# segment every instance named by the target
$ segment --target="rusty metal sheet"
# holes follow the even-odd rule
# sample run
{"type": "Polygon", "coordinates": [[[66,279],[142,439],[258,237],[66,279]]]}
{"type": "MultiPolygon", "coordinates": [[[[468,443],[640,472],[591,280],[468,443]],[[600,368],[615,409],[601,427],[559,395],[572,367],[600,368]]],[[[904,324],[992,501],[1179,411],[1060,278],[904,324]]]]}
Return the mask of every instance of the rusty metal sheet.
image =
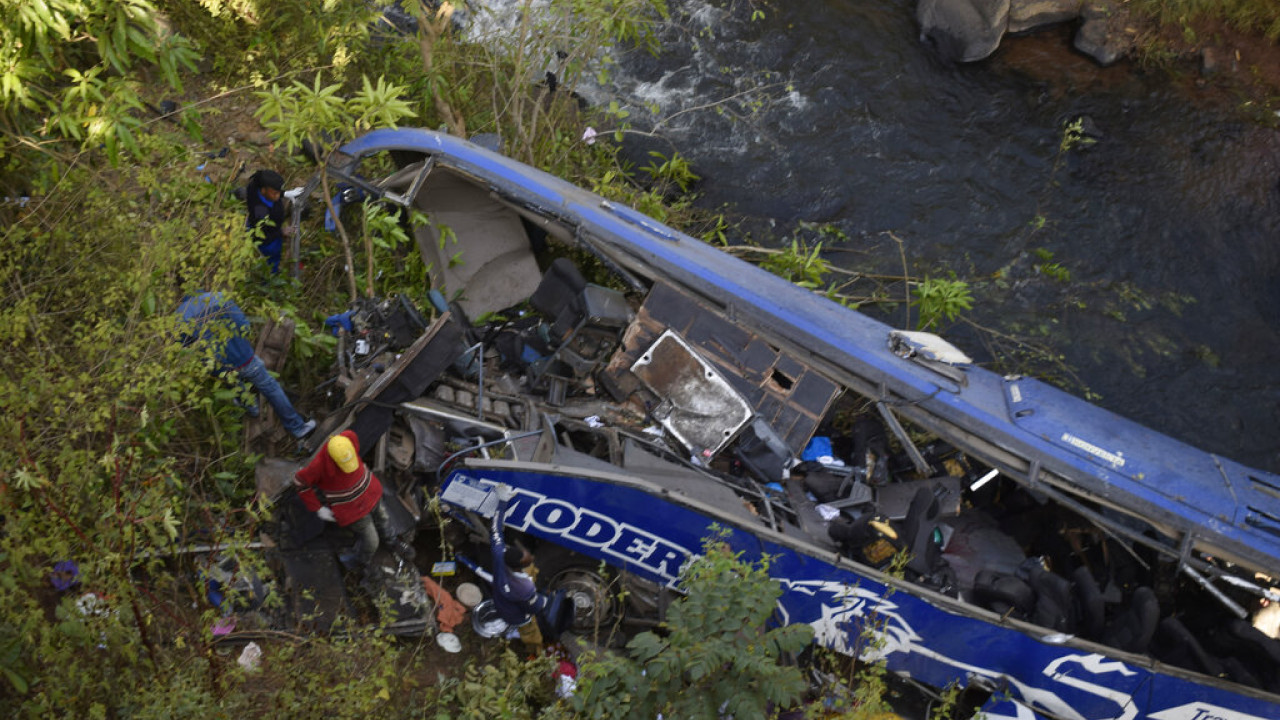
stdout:
{"type": "Polygon", "coordinates": [[[617,380],[643,354],[663,331],[672,330],[716,368],[751,405],[754,415],[768,424],[796,455],[800,454],[841,391],[841,387],[799,356],[769,343],[765,338],[742,327],[693,296],[663,283],[657,282],[624,335],[621,349],[610,362],[606,371],[617,380]]]}
{"type": "Polygon", "coordinates": [[[717,370],[704,359],[676,333],[667,330],[632,364],[631,371],[662,400],[651,412],[663,426],[697,458],[705,461],[710,459],[726,446],[752,417],[751,407],[717,370]]]}

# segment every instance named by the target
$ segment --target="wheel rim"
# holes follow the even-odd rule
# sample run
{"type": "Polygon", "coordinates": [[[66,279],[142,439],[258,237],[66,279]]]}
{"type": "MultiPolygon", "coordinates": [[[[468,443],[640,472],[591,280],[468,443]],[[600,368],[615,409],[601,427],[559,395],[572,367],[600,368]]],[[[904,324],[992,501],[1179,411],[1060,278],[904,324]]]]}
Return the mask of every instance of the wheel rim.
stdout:
{"type": "Polygon", "coordinates": [[[618,615],[618,603],[610,589],[608,580],[595,571],[583,568],[570,568],[557,573],[550,583],[551,591],[565,591],[565,601],[571,604],[574,613],[572,627],[575,633],[583,634],[606,628],[616,620],[618,615]]]}

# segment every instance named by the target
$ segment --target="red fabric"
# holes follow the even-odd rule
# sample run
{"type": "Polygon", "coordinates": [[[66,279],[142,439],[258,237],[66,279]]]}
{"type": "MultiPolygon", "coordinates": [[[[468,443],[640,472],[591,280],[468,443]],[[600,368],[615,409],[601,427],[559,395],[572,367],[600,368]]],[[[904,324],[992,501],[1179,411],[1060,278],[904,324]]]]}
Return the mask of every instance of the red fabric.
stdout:
{"type": "Polygon", "coordinates": [[[467,608],[453,598],[451,594],[429,577],[422,576],[423,585],[429,597],[436,602],[438,607],[437,618],[438,625],[441,632],[453,632],[454,628],[465,618],[467,608]]]}
{"type": "Polygon", "coordinates": [[[378,503],[382,494],[382,485],[359,458],[359,442],[354,431],[348,430],[340,434],[351,440],[360,464],[354,472],[344,474],[329,455],[327,443],[321,447],[308,465],[295,474],[294,481],[303,504],[312,512],[318,511],[323,504],[327,504],[333,512],[338,525],[347,526],[368,514],[378,503]],[[347,493],[363,481],[366,472],[369,476],[368,486],[356,497],[343,501],[336,501],[335,498],[347,493]],[[315,490],[320,491],[326,498],[326,502],[322,503],[315,490]]]}

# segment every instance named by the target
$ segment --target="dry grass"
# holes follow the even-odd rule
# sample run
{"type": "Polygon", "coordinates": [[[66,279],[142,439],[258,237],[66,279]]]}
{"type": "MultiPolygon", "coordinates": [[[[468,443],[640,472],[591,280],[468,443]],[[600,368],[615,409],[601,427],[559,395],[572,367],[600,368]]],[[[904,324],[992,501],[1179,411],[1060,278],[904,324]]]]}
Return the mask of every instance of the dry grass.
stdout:
{"type": "Polygon", "coordinates": [[[1165,24],[1193,27],[1196,22],[1219,21],[1240,32],[1259,35],[1273,42],[1280,41],[1280,4],[1272,0],[1134,0],[1133,5],[1138,11],[1156,18],[1165,24]]]}

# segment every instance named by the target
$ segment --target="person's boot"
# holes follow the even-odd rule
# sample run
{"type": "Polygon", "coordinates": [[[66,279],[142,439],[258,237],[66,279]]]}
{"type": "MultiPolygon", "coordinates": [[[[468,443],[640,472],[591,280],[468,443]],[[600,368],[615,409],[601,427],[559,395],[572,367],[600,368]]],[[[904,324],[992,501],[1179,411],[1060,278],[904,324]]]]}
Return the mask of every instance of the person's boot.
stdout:
{"type": "Polygon", "coordinates": [[[347,550],[340,552],[338,556],[339,561],[345,569],[349,571],[357,569],[357,563],[358,555],[355,547],[347,550]]]}
{"type": "Polygon", "coordinates": [[[372,563],[370,563],[359,570],[361,577],[358,586],[370,599],[377,598],[380,594],[382,590],[382,585],[378,576],[378,568],[372,563]]]}
{"type": "Polygon", "coordinates": [[[401,538],[396,538],[390,542],[392,553],[406,564],[412,564],[416,557],[416,551],[413,546],[401,538]]]}

